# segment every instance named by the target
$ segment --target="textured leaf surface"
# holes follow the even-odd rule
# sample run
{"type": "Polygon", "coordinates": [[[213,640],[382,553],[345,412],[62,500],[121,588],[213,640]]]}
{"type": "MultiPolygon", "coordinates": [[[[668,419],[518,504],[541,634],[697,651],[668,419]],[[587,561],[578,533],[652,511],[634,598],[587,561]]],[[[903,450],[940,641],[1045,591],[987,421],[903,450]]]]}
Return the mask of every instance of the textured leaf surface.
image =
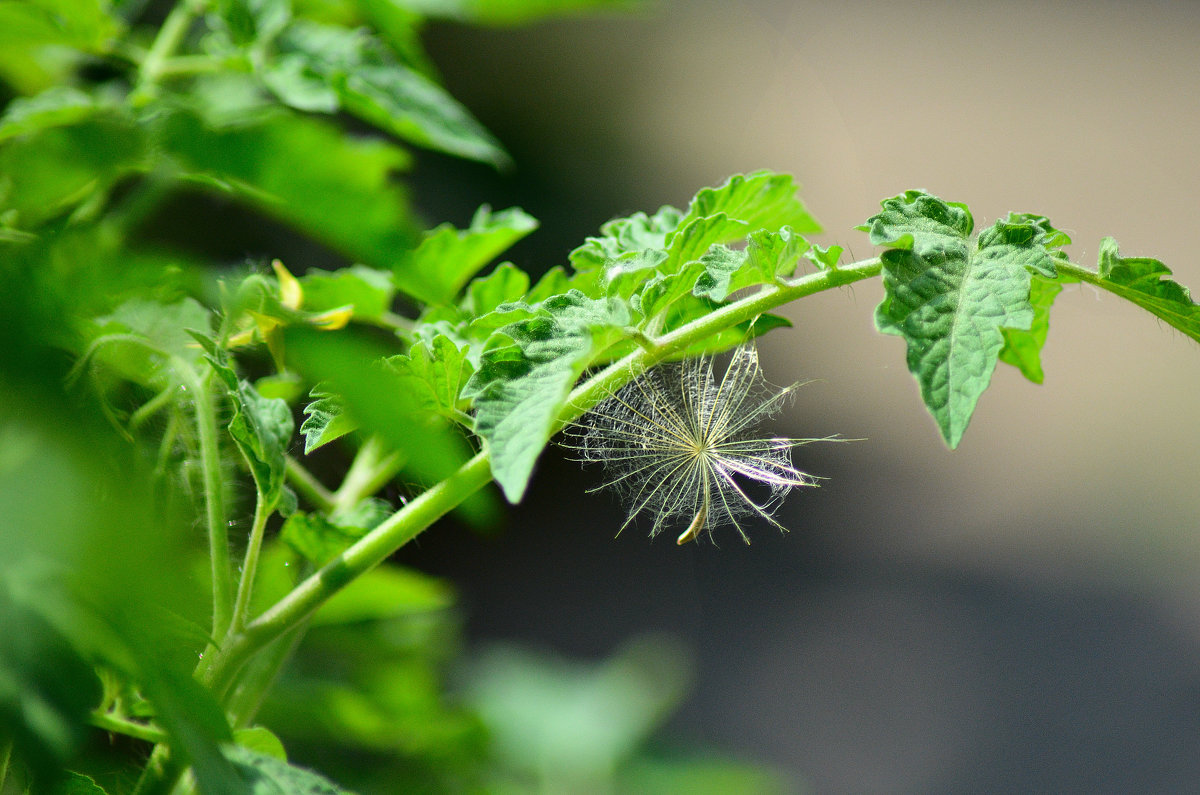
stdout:
{"type": "Polygon", "coordinates": [[[577,271],[602,273],[606,295],[635,299],[633,305],[644,317],[646,324],[659,323],[657,331],[668,330],[676,325],[662,322],[672,305],[682,301],[695,310],[701,304],[683,300],[692,295],[719,302],[737,289],[770,282],[793,271],[800,255],[809,245],[799,233],[819,231],[820,227],[797,196],[797,186],[791,176],[765,171],[733,176],[720,186],[699,190],[684,213],[668,205],[650,217],[640,213],[604,224],[599,237],[592,238],[570,255],[577,271]],[[745,248],[724,245],[746,241],[745,248]]]}
{"type": "Polygon", "coordinates": [[[500,254],[537,227],[537,221],[517,207],[494,213],[485,205],[476,212],[469,227],[462,231],[446,223],[429,232],[416,248],[402,256],[394,268],[395,282],[398,288],[427,303],[440,304],[451,302],[472,277],[500,254]]]}
{"type": "Polygon", "coordinates": [[[1117,243],[1113,238],[1104,238],[1100,245],[1098,270],[1100,279],[1099,286],[1125,298],[1159,317],[1194,340],[1200,341],[1200,306],[1193,301],[1187,288],[1168,278],[1172,272],[1160,261],[1143,257],[1124,258],[1119,255],[1117,243]]]}
{"type": "Polygon", "coordinates": [[[966,206],[944,202],[923,192],[911,191],[883,202],[883,212],[866,222],[873,244],[892,247],[882,255],[885,297],[875,312],[879,331],[900,336],[906,340],[908,367],[918,381],[925,404],[937,422],[947,444],[953,448],[960,442],[979,397],[988,385],[1004,343],[1003,329],[1031,330],[1035,311],[1030,301],[1031,271],[1052,279],[1056,277],[1055,263],[1063,259],[1057,248],[1069,240],[1040,216],[1013,214],[969,240],[974,223],[966,206]]]}
{"type": "Polygon", "coordinates": [[[408,354],[389,358],[388,363],[401,377],[404,388],[409,389],[427,410],[457,420],[461,411],[468,407],[469,402],[459,396],[472,373],[473,368],[466,355],[466,351],[456,346],[453,341],[443,335],[437,335],[433,339],[415,344],[408,354]]]}
{"type": "Polygon", "coordinates": [[[621,337],[621,330],[631,321],[628,309],[620,300],[592,299],[576,291],[544,301],[533,316],[501,328],[483,354],[480,367],[472,376],[463,394],[474,398],[476,411],[475,431],[488,442],[493,476],[510,502],[517,503],[523,495],[537,459],[549,438],[553,423],[577,378],[602,350],[621,337]]]}
{"type": "Polygon", "coordinates": [[[294,422],[288,404],[279,398],[263,398],[250,383],[238,377],[223,355],[209,356],[209,361],[224,384],[235,410],[228,424],[229,432],[247,462],[259,490],[269,505],[274,506],[282,496],[286,473],[286,450],[294,430],[294,422]]]}

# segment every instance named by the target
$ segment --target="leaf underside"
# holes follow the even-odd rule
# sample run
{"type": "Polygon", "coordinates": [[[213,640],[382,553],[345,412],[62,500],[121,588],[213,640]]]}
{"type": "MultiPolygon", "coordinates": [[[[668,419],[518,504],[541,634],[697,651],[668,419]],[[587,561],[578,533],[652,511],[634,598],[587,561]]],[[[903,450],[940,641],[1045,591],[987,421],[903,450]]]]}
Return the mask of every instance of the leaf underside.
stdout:
{"type": "MultiPolygon", "coordinates": [[[[970,240],[974,220],[964,205],[948,203],[918,190],[882,202],[883,211],[866,222],[872,243],[891,247],[882,256],[885,297],[876,311],[876,326],[882,333],[900,336],[906,340],[908,367],[918,381],[923,399],[951,449],[958,445],[1006,344],[1005,332],[1025,335],[1011,338],[1006,357],[1032,377],[1041,375],[1036,353],[1045,334],[1034,329],[1035,308],[1031,300],[1032,273],[1051,281],[1057,278],[1056,262],[1065,261],[1058,248],[1070,240],[1040,216],[1013,213],[970,240]]],[[[1053,296],[1049,290],[1041,291],[1038,303],[1046,307],[1053,296]]]]}

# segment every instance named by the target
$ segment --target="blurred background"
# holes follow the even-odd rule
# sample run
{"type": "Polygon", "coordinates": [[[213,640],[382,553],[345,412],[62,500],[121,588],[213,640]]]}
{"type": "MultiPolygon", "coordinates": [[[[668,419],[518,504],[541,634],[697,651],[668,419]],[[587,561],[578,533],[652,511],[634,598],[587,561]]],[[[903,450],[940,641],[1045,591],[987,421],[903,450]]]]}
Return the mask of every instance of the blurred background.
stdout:
{"type": "MultiPolygon", "coordinates": [[[[625,511],[606,494],[586,494],[599,478],[549,452],[525,501],[489,536],[447,523],[422,536],[400,559],[456,581],[473,646],[509,640],[574,657],[599,658],[643,633],[668,633],[692,653],[691,694],[663,741],[702,752],[711,746],[768,764],[816,792],[1187,791],[1200,779],[1200,348],[1134,307],[1085,286],[1068,287],[1055,304],[1041,387],[1001,365],[958,451],[946,450],[904,364],[903,342],[872,330],[881,285],[868,281],[790,306],[794,326],[762,341],[764,371],[775,384],[815,378],[780,424],[782,434],[864,437],[863,443],[802,447],[796,464],[827,479],[820,489],[794,494],[780,512],[789,535],[761,526],[747,548],[729,532],[685,549],[633,527],[614,540],[625,511]]],[[[510,31],[434,25],[425,40],[448,86],[507,146],[518,166],[506,175],[422,152],[415,175],[415,200],[429,221],[466,224],[478,203],[523,206],[543,227],[511,253],[517,265],[535,272],[566,261],[567,252],[610,217],[687,202],[696,189],[763,167],[795,173],[826,234],[858,260],[875,253],[855,226],[874,213],[880,200],[917,186],[972,207],[978,229],[1012,210],[1044,214],[1073,237],[1072,259],[1093,266],[1101,236],[1115,235],[1124,255],[1161,258],[1183,284],[1200,285],[1194,246],[1200,134],[1200,7],[1188,2],[838,3],[695,0],[653,3],[640,12],[566,20],[510,31]]]]}

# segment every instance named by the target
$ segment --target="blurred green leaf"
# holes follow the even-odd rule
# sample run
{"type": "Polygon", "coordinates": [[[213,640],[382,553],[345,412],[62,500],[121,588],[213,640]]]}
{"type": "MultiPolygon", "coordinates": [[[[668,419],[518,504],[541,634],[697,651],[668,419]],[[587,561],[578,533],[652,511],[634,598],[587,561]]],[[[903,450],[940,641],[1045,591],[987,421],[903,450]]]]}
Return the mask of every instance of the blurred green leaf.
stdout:
{"type": "Polygon", "coordinates": [[[43,127],[9,139],[0,148],[0,214],[8,214],[6,225],[33,231],[41,224],[108,190],[124,175],[147,169],[151,149],[144,129],[128,118],[107,114],[103,116],[90,117],[69,126],[43,127]]]}
{"type": "Polygon", "coordinates": [[[306,769],[292,765],[271,755],[240,746],[228,746],[224,753],[234,764],[243,780],[250,786],[247,792],[253,795],[352,795],[349,790],[342,789],[326,778],[306,769]]]}
{"type": "Polygon", "coordinates": [[[397,287],[427,303],[436,304],[450,303],[472,277],[498,255],[538,227],[537,221],[517,207],[495,213],[485,204],[475,214],[468,229],[459,230],[446,223],[427,233],[418,247],[400,258],[394,268],[395,279],[397,287]]]}
{"type": "Polygon", "coordinates": [[[228,43],[236,46],[251,45],[261,47],[269,43],[284,30],[291,19],[291,0],[217,0],[213,5],[214,11],[207,15],[210,27],[228,37],[228,43]]]}
{"type": "Polygon", "coordinates": [[[106,791],[95,782],[91,777],[68,771],[65,780],[54,790],[54,795],[107,795],[106,791]]]}
{"type": "Polygon", "coordinates": [[[307,111],[342,109],[387,132],[417,145],[499,166],[507,166],[510,160],[498,143],[448,92],[427,76],[395,60],[384,44],[364,29],[353,30],[301,20],[291,25],[280,39],[280,57],[263,66],[263,81],[282,101],[307,111]]]}
{"type": "Polygon", "coordinates": [[[279,738],[267,728],[260,726],[255,726],[234,731],[234,741],[240,746],[255,752],[281,760],[286,762],[287,758],[285,749],[279,738]]]}
{"type": "Polygon", "coordinates": [[[393,513],[392,505],[375,498],[365,498],[350,509],[337,511],[327,518],[318,514],[296,512],[289,516],[281,528],[280,537],[285,543],[306,559],[319,566],[323,565],[343,551],[393,513]]]}
{"type": "Polygon", "coordinates": [[[76,124],[111,106],[99,100],[93,95],[69,86],[54,86],[32,97],[18,97],[11,102],[0,117],[0,143],[11,138],[36,132],[45,129],[76,124]]]}
{"type": "Polygon", "coordinates": [[[569,792],[593,791],[611,783],[621,764],[633,757],[641,743],[671,713],[690,685],[693,665],[680,645],[664,637],[646,637],[630,642],[605,661],[594,664],[578,663],[509,646],[497,646],[485,652],[471,668],[467,698],[479,711],[492,734],[494,751],[508,766],[529,776],[535,787],[544,791],[569,792]]]}
{"type": "Polygon", "coordinates": [[[311,270],[299,279],[303,289],[303,308],[307,311],[318,313],[349,305],[353,307],[353,316],[361,319],[378,320],[391,310],[394,290],[388,273],[359,265],[330,272],[317,270],[311,270]]]}
{"type": "Polygon", "coordinates": [[[399,148],[383,141],[345,136],[336,126],[323,121],[275,111],[239,124],[218,128],[206,125],[198,115],[182,111],[171,114],[162,124],[163,144],[186,170],[209,177],[208,185],[226,190],[262,210],[291,223],[315,239],[324,242],[347,256],[377,268],[389,269],[395,260],[415,242],[416,234],[404,193],[392,178],[394,172],[408,165],[408,156],[399,148]]]}
{"type": "Polygon", "coordinates": [[[320,626],[392,619],[417,613],[447,609],[454,604],[454,591],[445,581],[411,569],[385,564],[371,570],[334,595],[313,616],[313,626],[320,626]]]}
{"type": "Polygon", "coordinates": [[[392,449],[402,454],[417,473],[434,481],[442,479],[466,460],[469,451],[462,437],[448,426],[445,420],[427,411],[418,397],[405,390],[400,376],[382,361],[394,352],[350,328],[334,333],[326,333],[299,327],[290,327],[285,330],[286,347],[290,365],[313,382],[324,382],[328,391],[340,396],[345,413],[361,427],[378,436],[392,449]]]}
{"type": "Polygon", "coordinates": [[[199,365],[203,351],[188,331],[206,335],[211,332],[211,312],[193,299],[185,298],[170,304],[135,297],[123,303],[110,313],[96,318],[90,323],[91,333],[87,351],[91,355],[81,360],[77,367],[94,362],[111,369],[125,379],[160,389],[178,381],[183,374],[173,372],[181,363],[184,368],[199,365]]]}
{"type": "Polygon", "coordinates": [[[91,52],[101,52],[108,40],[118,32],[119,24],[109,11],[109,4],[103,0],[12,0],[0,4],[0,50],[14,47],[24,49],[47,45],[59,45],[91,52]]]}

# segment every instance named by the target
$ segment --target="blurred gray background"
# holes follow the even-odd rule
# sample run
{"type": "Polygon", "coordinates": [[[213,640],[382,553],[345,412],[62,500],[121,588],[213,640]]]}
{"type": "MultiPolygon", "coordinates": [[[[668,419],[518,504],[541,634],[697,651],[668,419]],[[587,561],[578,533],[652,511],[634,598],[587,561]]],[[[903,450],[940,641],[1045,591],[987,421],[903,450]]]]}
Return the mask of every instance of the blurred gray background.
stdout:
{"type": "MultiPolygon", "coordinates": [[[[946,450],[905,366],[903,341],[872,329],[881,285],[867,282],[796,303],[785,312],[796,324],[763,340],[764,371],[776,384],[815,378],[780,424],[783,434],[865,436],[866,442],[799,449],[798,466],[828,479],[821,488],[794,494],[781,512],[788,536],[760,526],[748,548],[727,531],[712,544],[683,548],[633,528],[613,540],[625,512],[606,495],[583,492],[598,481],[552,452],[544,458],[530,495],[496,534],[482,536],[451,524],[424,535],[406,560],[457,579],[473,641],[516,639],[575,656],[599,657],[633,634],[663,630],[684,638],[696,656],[694,695],[669,726],[664,741],[693,749],[718,748],[774,765],[818,792],[1158,792],[1200,790],[1200,347],[1119,299],[1084,286],[1067,287],[1055,305],[1040,387],[1001,364],[958,451],[946,450]]],[[[416,198],[431,220],[467,221],[476,204],[520,205],[544,221],[542,229],[512,253],[522,268],[548,269],[610,217],[687,201],[697,189],[763,166],[793,173],[826,231],[820,242],[845,245],[856,259],[875,253],[855,227],[885,198],[916,186],[971,206],[979,228],[1012,210],[1044,214],[1073,237],[1072,259],[1092,266],[1101,236],[1114,235],[1124,254],[1159,257],[1183,283],[1200,288],[1200,266],[1193,254],[1200,170],[1200,6],[1190,2],[799,3],[657,2],[638,14],[583,18],[513,30],[474,30],[439,24],[426,39],[448,85],[508,146],[519,165],[507,176],[429,155],[420,159],[416,198]]]]}

